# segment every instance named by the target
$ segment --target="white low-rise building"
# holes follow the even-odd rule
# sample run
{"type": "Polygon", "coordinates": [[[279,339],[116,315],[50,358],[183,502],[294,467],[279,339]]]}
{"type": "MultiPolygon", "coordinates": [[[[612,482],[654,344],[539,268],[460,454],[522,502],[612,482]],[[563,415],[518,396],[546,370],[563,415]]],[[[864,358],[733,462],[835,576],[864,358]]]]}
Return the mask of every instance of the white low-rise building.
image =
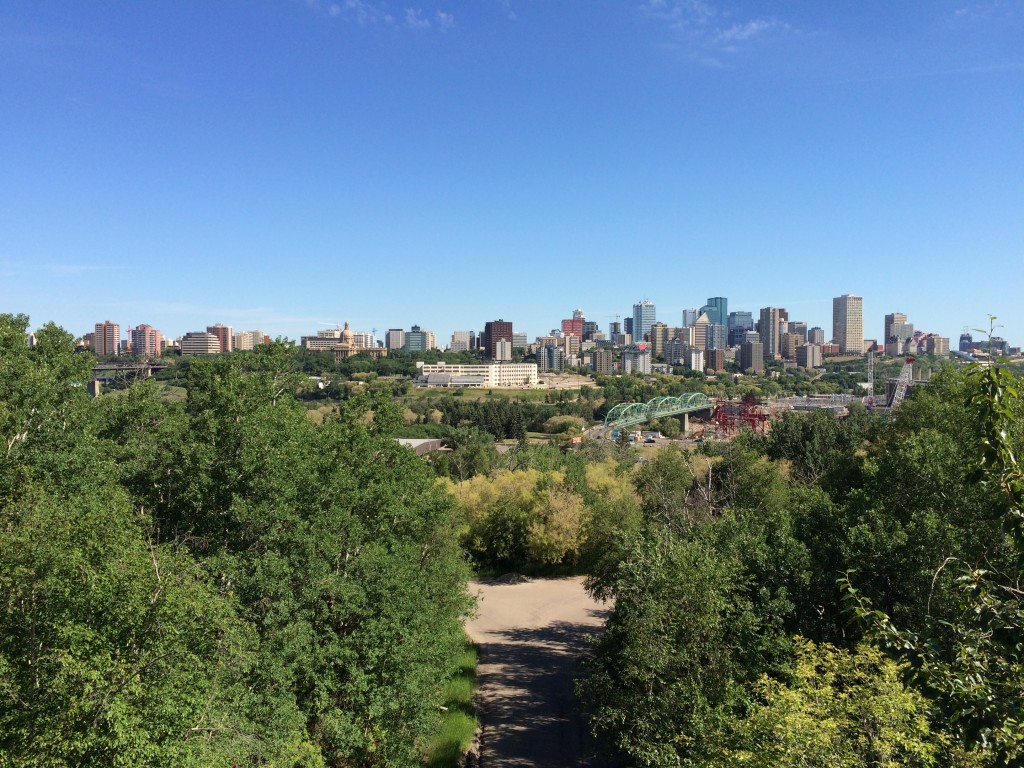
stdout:
{"type": "Polygon", "coordinates": [[[420,380],[427,382],[450,382],[441,386],[466,386],[484,388],[526,388],[539,386],[538,367],[535,363],[452,364],[442,362],[430,364],[418,362],[417,366],[420,371],[420,380]]]}

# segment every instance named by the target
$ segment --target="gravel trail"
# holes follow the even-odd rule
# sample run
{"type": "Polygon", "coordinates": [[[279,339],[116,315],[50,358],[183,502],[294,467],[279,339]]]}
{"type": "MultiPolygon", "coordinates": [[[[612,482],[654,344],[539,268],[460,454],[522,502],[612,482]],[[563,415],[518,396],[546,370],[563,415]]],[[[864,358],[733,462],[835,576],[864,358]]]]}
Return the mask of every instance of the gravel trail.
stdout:
{"type": "Polygon", "coordinates": [[[480,768],[486,768],[585,766],[591,768],[613,768],[590,736],[575,693],[573,680],[580,674],[578,658],[587,648],[586,638],[600,630],[607,613],[607,607],[592,600],[583,590],[583,578],[536,579],[508,578],[471,582],[471,591],[478,596],[478,616],[467,624],[468,635],[479,646],[477,707],[481,724],[480,768]]]}

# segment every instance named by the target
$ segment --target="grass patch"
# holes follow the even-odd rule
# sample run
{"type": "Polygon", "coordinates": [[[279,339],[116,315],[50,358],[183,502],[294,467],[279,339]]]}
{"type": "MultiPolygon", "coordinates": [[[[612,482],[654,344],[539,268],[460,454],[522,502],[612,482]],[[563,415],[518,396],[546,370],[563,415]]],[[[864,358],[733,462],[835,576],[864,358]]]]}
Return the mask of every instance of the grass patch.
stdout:
{"type": "Polygon", "coordinates": [[[470,745],[476,729],[476,720],[473,699],[477,658],[477,648],[467,640],[464,650],[457,660],[458,665],[456,673],[448,682],[445,688],[445,708],[437,734],[427,746],[423,763],[428,768],[456,768],[470,745]]]}

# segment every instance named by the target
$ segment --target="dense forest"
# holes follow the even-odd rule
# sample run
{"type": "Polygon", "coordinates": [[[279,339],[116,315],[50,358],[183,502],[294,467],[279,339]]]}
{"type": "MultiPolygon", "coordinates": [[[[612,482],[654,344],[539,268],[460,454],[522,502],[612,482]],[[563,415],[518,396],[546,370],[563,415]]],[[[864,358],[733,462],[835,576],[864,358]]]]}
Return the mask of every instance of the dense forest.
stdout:
{"type": "Polygon", "coordinates": [[[404,766],[417,764],[422,743],[436,725],[442,686],[462,648],[468,569],[450,525],[453,503],[421,460],[390,438],[400,420],[388,403],[348,401],[337,418],[316,426],[291,394],[296,385],[286,352],[273,346],[253,354],[192,361],[184,403],[162,402],[149,382],[95,401],[86,395],[92,356],[73,354],[71,336],[51,325],[38,330],[36,347],[25,346],[26,317],[0,316],[0,510],[0,766],[404,766]]]}
{"type": "Polygon", "coordinates": [[[92,357],[74,353],[70,336],[52,325],[39,330],[35,348],[25,345],[26,317],[0,316],[0,595],[0,766],[416,766],[437,721],[443,684],[458,662],[471,568],[484,573],[585,574],[592,594],[614,601],[606,631],[596,643],[578,687],[594,728],[630,766],[1006,766],[1024,764],[1024,608],[1020,581],[1024,562],[1024,485],[1015,459],[1024,444],[1019,380],[1005,368],[943,369],[887,419],[853,405],[844,419],[826,411],[785,414],[764,435],[744,434],[729,442],[643,451],[624,443],[537,444],[525,434],[579,429],[614,401],[709,383],[693,377],[621,377],[529,402],[499,396],[410,399],[397,382],[356,371],[326,417],[311,418],[308,367],[284,346],[191,361],[175,370],[185,398],[167,398],[166,384],[147,380],[95,400],[85,394],[92,357]],[[449,450],[423,460],[391,439],[414,426],[443,437],[449,450]],[[519,441],[500,454],[494,438],[519,441]]]}

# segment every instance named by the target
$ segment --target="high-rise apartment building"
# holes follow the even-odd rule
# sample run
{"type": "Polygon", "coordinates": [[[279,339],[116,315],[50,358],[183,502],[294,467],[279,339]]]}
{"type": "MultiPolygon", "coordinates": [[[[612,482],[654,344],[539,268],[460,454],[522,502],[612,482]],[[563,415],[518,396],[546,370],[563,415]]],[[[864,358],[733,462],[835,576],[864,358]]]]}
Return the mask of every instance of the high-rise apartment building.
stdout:
{"type": "Polygon", "coordinates": [[[746,342],[741,344],[738,356],[740,369],[745,372],[750,371],[754,373],[763,373],[764,369],[764,360],[765,356],[762,342],[746,342]]]}
{"type": "Polygon", "coordinates": [[[130,331],[131,349],[133,355],[141,357],[156,357],[160,355],[162,344],[161,332],[146,324],[140,324],[130,331]]]}
{"type": "Polygon", "coordinates": [[[256,330],[237,332],[233,334],[232,341],[232,349],[240,351],[253,350],[260,346],[269,343],[269,336],[261,330],[256,330]]]}
{"type": "Polygon", "coordinates": [[[591,368],[595,373],[602,374],[610,374],[613,372],[612,351],[609,349],[597,349],[589,353],[589,363],[591,368]]]}
{"type": "Polygon", "coordinates": [[[564,370],[565,364],[565,353],[562,348],[554,344],[547,344],[537,349],[536,353],[538,369],[560,371],[564,370]]]}
{"type": "Polygon", "coordinates": [[[219,323],[207,327],[206,332],[215,336],[218,338],[221,352],[229,352],[233,350],[233,338],[232,327],[219,323]]]}
{"type": "Polygon", "coordinates": [[[634,344],[624,348],[621,354],[621,363],[623,372],[627,374],[634,373],[651,374],[651,354],[648,345],[644,344],[634,344]]]}
{"type": "Polygon", "coordinates": [[[513,340],[513,322],[500,320],[486,322],[482,338],[483,348],[490,359],[497,360],[497,345],[498,341],[503,339],[511,343],[513,340]]]}
{"type": "Polygon", "coordinates": [[[774,359],[780,352],[779,326],[780,320],[780,308],[766,307],[760,309],[758,325],[758,330],[761,342],[764,359],[774,359]]]}
{"type": "Polygon", "coordinates": [[[647,339],[652,325],[657,321],[655,304],[647,300],[642,300],[633,305],[632,333],[634,340],[638,343],[647,339]]]}
{"type": "Polygon", "coordinates": [[[705,364],[707,368],[716,372],[720,372],[725,370],[725,350],[720,348],[706,350],[705,359],[705,364]]]}
{"type": "Polygon", "coordinates": [[[650,332],[650,346],[652,354],[654,358],[664,358],[665,348],[668,342],[670,334],[670,328],[664,323],[659,321],[652,324],[650,332]]]}
{"type": "Polygon", "coordinates": [[[837,344],[842,354],[863,354],[864,331],[863,326],[863,297],[845,294],[833,299],[833,343],[837,344]]]}
{"type": "Polygon", "coordinates": [[[94,327],[95,331],[93,347],[96,355],[105,356],[110,356],[119,354],[120,350],[120,325],[108,320],[102,323],[96,323],[94,327]]]}

